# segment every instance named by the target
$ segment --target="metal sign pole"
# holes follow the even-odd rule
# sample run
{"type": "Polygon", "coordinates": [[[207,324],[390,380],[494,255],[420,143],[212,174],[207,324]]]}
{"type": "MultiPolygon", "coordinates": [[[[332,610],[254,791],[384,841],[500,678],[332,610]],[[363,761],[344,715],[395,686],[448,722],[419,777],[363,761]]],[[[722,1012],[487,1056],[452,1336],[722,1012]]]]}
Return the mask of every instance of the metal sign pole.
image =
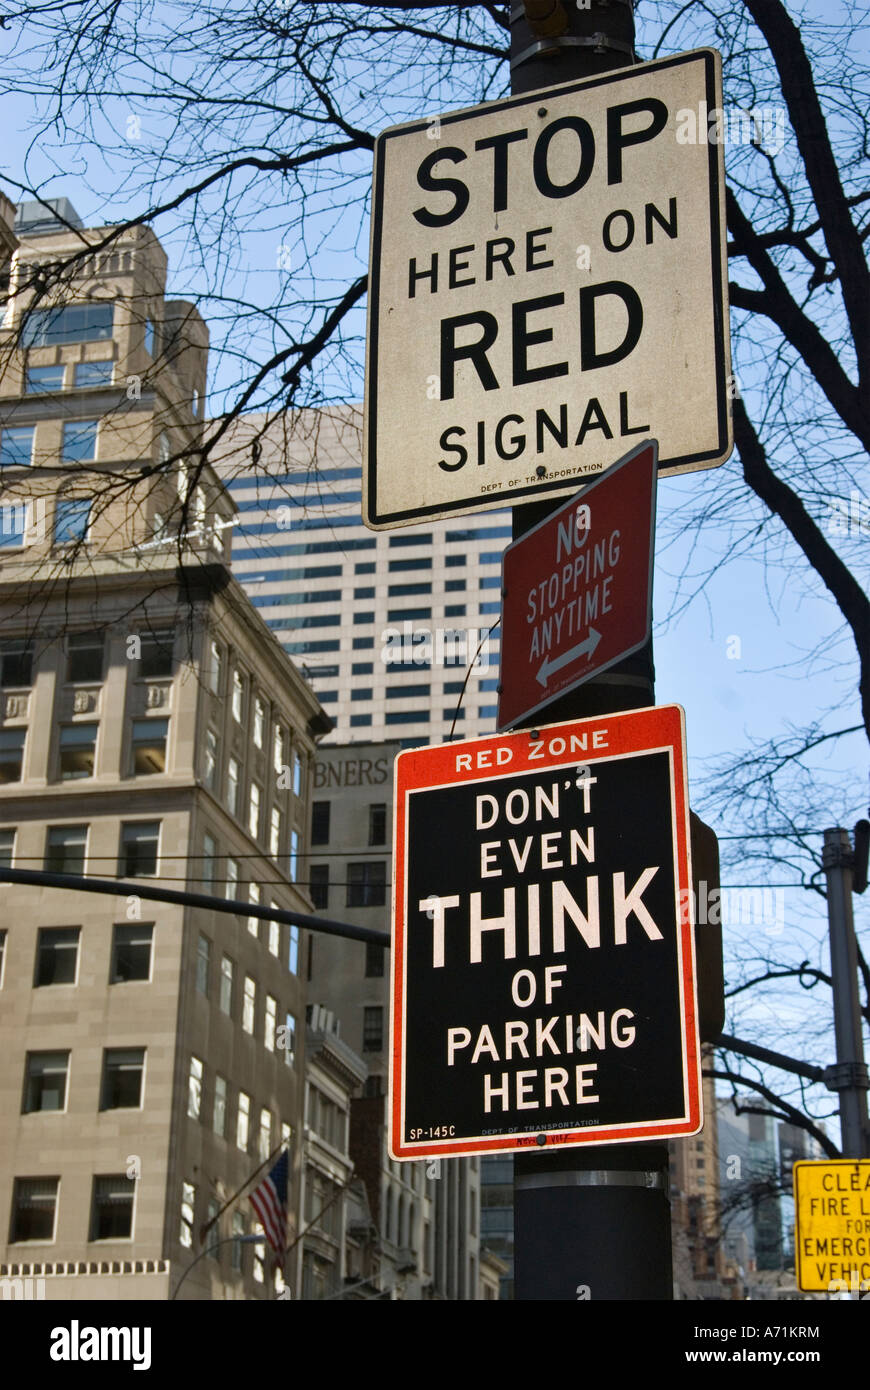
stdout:
{"type": "Polygon", "coordinates": [[[826,877],[837,1062],[831,1085],[839,1092],[842,1153],[851,1158],[870,1157],[870,1134],[867,1103],[868,1073],[864,1058],[858,979],[857,947],[854,926],[852,896],[853,853],[848,831],[838,827],[825,830],[822,863],[826,877]]]}
{"type": "MultiPolygon", "coordinates": [[[[614,1145],[534,1156],[519,1153],[515,1159],[515,1298],[519,1300],[667,1300],[673,1293],[667,1144],[614,1145]]],[[[634,62],[634,21],[631,1],[602,5],[593,2],[588,9],[569,4],[513,5],[511,16],[511,91],[516,94],[624,67],[634,62]]],[[[628,659],[551,705],[542,723],[646,706],[654,703],[654,677],[651,642],[628,659]]],[[[554,509],[553,503],[531,503],[513,510],[513,538],[523,535],[554,509]]]]}

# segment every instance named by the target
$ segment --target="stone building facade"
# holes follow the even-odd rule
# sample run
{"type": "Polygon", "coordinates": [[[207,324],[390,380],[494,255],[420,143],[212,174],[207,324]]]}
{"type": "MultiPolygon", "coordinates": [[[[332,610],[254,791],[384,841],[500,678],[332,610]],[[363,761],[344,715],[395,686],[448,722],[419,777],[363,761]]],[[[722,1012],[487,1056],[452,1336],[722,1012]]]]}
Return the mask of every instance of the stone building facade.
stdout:
{"type": "Polygon", "coordinates": [[[130,882],[117,896],[25,884],[4,886],[0,928],[0,1091],[5,1119],[0,1136],[0,1278],[44,1277],[47,1299],[267,1298],[276,1294],[270,1259],[247,1200],[229,1200],[286,1143],[291,1151],[290,1236],[295,1234],[302,1164],[307,933],[248,914],[248,903],[309,912],[311,898],[299,878],[316,741],[329,727],[316,698],[230,575],[228,533],[234,506],[213,473],[195,467],[206,375],[208,334],[190,303],[165,299],[166,255],[148,228],[132,229],[105,250],[106,228],[83,229],[67,203],[55,217],[27,204],[17,211],[0,348],[0,850],[3,865],[130,882]],[[136,885],[190,890],[238,900],[238,914],[146,900],[136,885]]]}

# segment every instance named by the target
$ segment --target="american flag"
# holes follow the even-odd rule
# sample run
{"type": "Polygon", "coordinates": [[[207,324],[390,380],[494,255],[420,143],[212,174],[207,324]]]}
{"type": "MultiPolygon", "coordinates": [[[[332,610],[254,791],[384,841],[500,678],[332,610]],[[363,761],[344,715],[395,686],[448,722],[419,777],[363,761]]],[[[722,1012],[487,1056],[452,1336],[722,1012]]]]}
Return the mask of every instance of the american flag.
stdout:
{"type": "Polygon", "coordinates": [[[267,1241],[280,1259],[284,1257],[287,1237],[286,1214],[289,1162],[286,1148],[266,1177],[251,1195],[250,1200],[263,1226],[267,1241]]]}

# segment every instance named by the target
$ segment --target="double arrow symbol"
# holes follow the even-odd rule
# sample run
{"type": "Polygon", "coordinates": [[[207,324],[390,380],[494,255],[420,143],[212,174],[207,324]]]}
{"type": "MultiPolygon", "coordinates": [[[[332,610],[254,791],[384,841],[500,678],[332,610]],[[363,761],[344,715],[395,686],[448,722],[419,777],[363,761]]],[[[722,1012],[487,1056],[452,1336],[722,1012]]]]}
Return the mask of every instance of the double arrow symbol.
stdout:
{"type": "Polygon", "coordinates": [[[564,652],[554,659],[545,659],[537,673],[536,678],[541,687],[546,687],[551,675],[585,654],[590,660],[601,639],[601,635],[597,630],[590,628],[586,639],[572,648],[564,652]]]}

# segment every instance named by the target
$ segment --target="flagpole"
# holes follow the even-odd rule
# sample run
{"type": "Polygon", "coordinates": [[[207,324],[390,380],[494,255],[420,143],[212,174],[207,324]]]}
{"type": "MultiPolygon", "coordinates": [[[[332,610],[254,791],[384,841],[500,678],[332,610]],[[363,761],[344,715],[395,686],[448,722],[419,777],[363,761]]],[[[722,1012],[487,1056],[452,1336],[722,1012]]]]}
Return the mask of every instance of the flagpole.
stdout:
{"type": "Polygon", "coordinates": [[[310,1222],[302,1229],[294,1240],[284,1249],[284,1278],[286,1284],[286,1258],[310,1230],[315,1226],[323,1214],[347,1189],[352,1179],[356,1176],[355,1167],[351,1164],[351,1169],[344,1183],[338,1183],[333,1179],[335,1190],[330,1198],[312,1218],[310,1222]]]}
{"type": "Polygon", "coordinates": [[[263,1169],[286,1147],[289,1154],[289,1145],[287,1140],[282,1140],[279,1144],[219,1209],[200,1229],[199,1235],[200,1243],[203,1243],[208,1232],[224,1213],[238,1198],[263,1169]]]}

